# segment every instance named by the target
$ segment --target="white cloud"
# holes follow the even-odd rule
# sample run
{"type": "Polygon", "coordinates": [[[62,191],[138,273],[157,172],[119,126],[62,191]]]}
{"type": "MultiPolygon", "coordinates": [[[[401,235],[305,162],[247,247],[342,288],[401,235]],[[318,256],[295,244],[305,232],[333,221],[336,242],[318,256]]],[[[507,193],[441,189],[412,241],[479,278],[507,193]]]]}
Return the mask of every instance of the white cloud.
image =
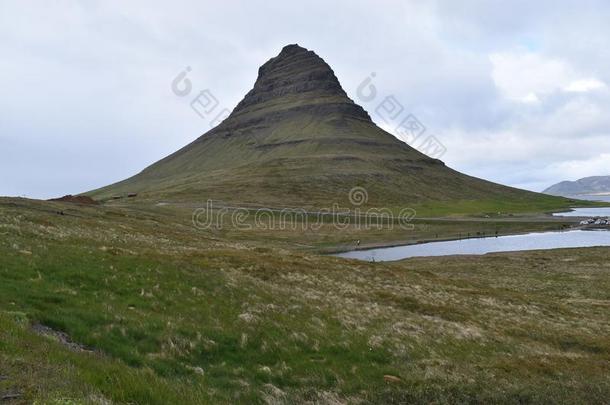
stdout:
{"type": "Polygon", "coordinates": [[[496,85],[508,99],[528,101],[540,94],[550,93],[561,88],[570,81],[573,74],[570,67],[563,61],[555,59],[546,58],[540,54],[522,50],[492,53],[489,57],[493,66],[492,77],[496,85]]]}
{"type": "Polygon", "coordinates": [[[557,162],[550,165],[548,169],[551,173],[563,175],[565,173],[569,173],[570,175],[564,179],[569,180],[576,180],[585,177],[600,175],[610,175],[610,153],[596,153],[595,155],[586,159],[580,159],[557,162]]]}
{"type": "MultiPolygon", "coordinates": [[[[180,0],[171,4],[135,0],[128,3],[110,0],[102,3],[53,2],[47,5],[24,2],[0,2],[0,86],[3,95],[0,102],[0,173],[9,173],[0,183],[0,194],[25,194],[42,197],[78,192],[120,180],[199,136],[209,128],[188,108],[188,102],[173,95],[168,84],[184,66],[193,66],[192,78],[195,88],[210,88],[226,107],[232,108],[254,83],[257,67],[276,54],[284,44],[297,42],[311,49],[327,60],[352,98],[359,83],[372,72],[378,72],[375,82],[381,97],[392,94],[447,147],[446,163],[459,170],[503,183],[541,189],[562,179],[603,170],[610,151],[610,54],[603,51],[610,48],[610,3],[594,0],[573,5],[564,2],[515,0],[509,9],[482,0],[465,0],[459,3],[382,0],[378,2],[312,0],[306,4],[271,1],[224,2],[180,0]],[[39,156],[36,166],[19,167],[19,156],[39,156]]],[[[364,104],[372,116],[376,104],[364,104]]]]}
{"type": "Polygon", "coordinates": [[[493,66],[492,77],[495,84],[508,99],[529,103],[540,101],[540,96],[547,95],[557,91],[561,91],[577,93],[583,93],[606,88],[606,83],[596,78],[584,78],[566,61],[546,57],[541,54],[525,50],[515,50],[504,52],[492,53],[489,57],[493,66]]]}
{"type": "Polygon", "coordinates": [[[539,103],[540,101],[539,97],[535,94],[536,93],[531,92],[524,97],[520,99],[522,102],[527,103],[539,103]]]}
{"type": "Polygon", "coordinates": [[[581,79],[572,82],[564,88],[565,91],[570,92],[583,93],[591,91],[603,89],[607,87],[605,83],[597,79],[581,79]]]}

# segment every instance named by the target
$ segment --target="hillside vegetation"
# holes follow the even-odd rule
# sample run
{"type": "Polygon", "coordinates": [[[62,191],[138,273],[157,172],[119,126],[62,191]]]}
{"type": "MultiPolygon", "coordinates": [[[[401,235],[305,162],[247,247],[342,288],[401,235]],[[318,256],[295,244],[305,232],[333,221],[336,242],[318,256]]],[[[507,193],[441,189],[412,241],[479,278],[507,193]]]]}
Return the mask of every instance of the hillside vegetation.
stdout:
{"type": "Polygon", "coordinates": [[[599,248],[407,260],[395,263],[367,263],[317,255],[303,250],[289,234],[284,241],[264,246],[214,231],[197,230],[178,211],[147,208],[96,207],[3,198],[0,207],[0,396],[15,395],[13,403],[273,403],[584,403],[604,403],[610,395],[610,310],[610,265],[607,261],[608,248],[599,248]]]}
{"type": "MultiPolygon", "coordinates": [[[[208,199],[282,207],[330,208],[334,203],[346,205],[350,189],[357,187],[366,188],[368,195],[367,206],[395,209],[433,205],[463,207],[462,201],[477,202],[494,213],[501,209],[538,211],[560,209],[571,205],[568,200],[503,186],[469,176],[450,169],[441,161],[424,155],[375,125],[365,110],[349,99],[329,65],[316,54],[297,45],[288,45],[279,54],[261,66],[255,84],[226,120],[185,147],[148,167],[129,179],[86,193],[95,199],[103,200],[137,193],[140,200],[150,201],[202,202],[208,199]]],[[[471,213],[454,209],[451,213],[471,213]]]]}

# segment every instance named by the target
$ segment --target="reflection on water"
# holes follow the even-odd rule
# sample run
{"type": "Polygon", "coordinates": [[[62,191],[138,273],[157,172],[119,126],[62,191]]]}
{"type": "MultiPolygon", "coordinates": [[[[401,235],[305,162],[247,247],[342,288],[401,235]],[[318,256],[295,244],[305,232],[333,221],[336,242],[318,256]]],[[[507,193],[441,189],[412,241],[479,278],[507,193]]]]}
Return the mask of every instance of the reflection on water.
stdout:
{"type": "MultiPolygon", "coordinates": [[[[589,217],[587,218],[596,217],[610,217],[610,207],[602,207],[600,208],[575,208],[569,212],[555,213],[552,215],[559,217],[589,217]]],[[[580,195],[578,196],[573,196],[572,198],[584,200],[597,201],[610,202],[610,195],[580,195]]]]}
{"type": "Polygon", "coordinates": [[[610,195],[581,195],[573,198],[595,201],[599,201],[610,202],[610,195]]]}
{"type": "Polygon", "coordinates": [[[576,230],[572,231],[536,233],[488,238],[470,239],[453,241],[435,242],[420,244],[346,252],[336,256],[371,261],[386,261],[397,260],[414,257],[429,256],[463,255],[472,254],[478,255],[487,253],[530,250],[602,246],[610,246],[610,231],[591,231],[576,230]]]}
{"type": "Polygon", "coordinates": [[[602,207],[598,208],[575,208],[569,212],[555,213],[552,215],[559,217],[610,217],[610,207],[602,207]]]}

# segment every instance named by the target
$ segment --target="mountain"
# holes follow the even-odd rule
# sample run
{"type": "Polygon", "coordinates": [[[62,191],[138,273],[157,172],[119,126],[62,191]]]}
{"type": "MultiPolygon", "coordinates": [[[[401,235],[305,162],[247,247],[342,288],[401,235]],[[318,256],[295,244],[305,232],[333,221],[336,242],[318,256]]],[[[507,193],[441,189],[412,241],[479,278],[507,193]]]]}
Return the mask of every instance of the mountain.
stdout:
{"type": "Polygon", "coordinates": [[[542,201],[557,201],[548,196],[507,187],[465,175],[446,167],[444,163],[419,152],[378,127],[366,111],[347,96],[330,66],[314,52],[296,45],[287,45],[279,54],[261,66],[254,86],[223,122],[180,150],[153,164],[131,178],[85,194],[98,199],[138,192],[138,199],[202,202],[209,199],[281,206],[327,207],[334,203],[346,203],[349,190],[356,186],[363,187],[368,191],[368,205],[391,207],[439,202],[449,203],[458,200],[483,200],[531,204],[542,201]]]}
{"type": "Polygon", "coordinates": [[[594,176],[584,178],[574,181],[563,181],[552,186],[543,191],[542,193],[559,196],[566,196],[589,195],[610,193],[610,176],[594,176]]]}

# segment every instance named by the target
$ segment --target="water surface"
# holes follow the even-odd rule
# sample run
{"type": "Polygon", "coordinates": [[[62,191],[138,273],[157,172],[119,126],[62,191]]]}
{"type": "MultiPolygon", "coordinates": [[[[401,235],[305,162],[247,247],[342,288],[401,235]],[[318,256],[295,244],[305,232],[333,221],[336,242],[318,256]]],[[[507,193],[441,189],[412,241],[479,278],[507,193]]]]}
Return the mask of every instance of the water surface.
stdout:
{"type": "Polygon", "coordinates": [[[572,231],[533,233],[522,235],[516,235],[451,241],[435,242],[411,245],[355,251],[338,254],[339,257],[359,259],[369,261],[390,261],[414,257],[431,256],[462,255],[479,255],[488,253],[546,249],[603,246],[610,246],[610,231],[601,230],[595,231],[574,230],[572,231]]]}
{"type": "Polygon", "coordinates": [[[562,217],[588,217],[586,218],[595,217],[610,217],[610,207],[600,207],[596,208],[575,208],[571,211],[567,212],[554,213],[553,216],[562,217]]]}
{"type": "MultiPolygon", "coordinates": [[[[555,213],[552,215],[559,217],[595,217],[599,216],[604,217],[610,216],[610,207],[604,207],[602,208],[576,208],[569,212],[555,213]]],[[[610,202],[610,195],[579,195],[575,196],[569,196],[568,198],[593,201],[610,202]]]]}
{"type": "Polygon", "coordinates": [[[574,196],[573,198],[584,200],[597,201],[610,202],[610,195],[580,195],[578,196],[574,196]]]}

